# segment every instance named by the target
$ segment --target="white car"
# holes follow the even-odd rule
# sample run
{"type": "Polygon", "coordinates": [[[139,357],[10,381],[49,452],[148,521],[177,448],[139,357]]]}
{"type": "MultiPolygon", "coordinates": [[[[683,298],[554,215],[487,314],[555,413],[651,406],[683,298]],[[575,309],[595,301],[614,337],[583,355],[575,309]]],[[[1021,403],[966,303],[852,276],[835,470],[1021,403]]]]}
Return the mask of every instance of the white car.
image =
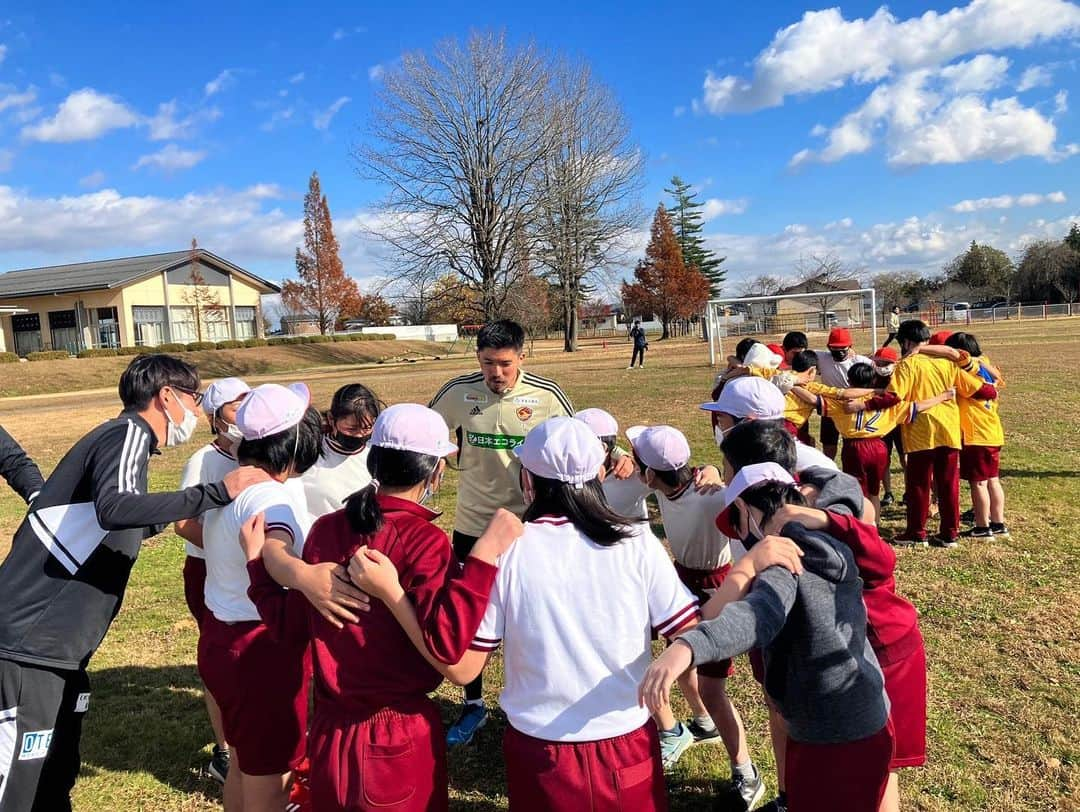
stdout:
{"type": "Polygon", "coordinates": [[[945,321],[963,322],[967,321],[970,302],[951,302],[944,305],[944,317],[945,321]]]}

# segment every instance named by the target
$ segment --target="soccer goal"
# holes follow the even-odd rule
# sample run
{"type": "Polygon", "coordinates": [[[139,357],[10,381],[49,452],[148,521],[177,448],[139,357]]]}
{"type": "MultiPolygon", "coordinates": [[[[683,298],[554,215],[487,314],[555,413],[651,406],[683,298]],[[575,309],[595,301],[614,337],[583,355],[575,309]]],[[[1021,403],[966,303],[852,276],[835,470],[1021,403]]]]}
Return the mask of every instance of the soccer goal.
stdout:
{"type": "Polygon", "coordinates": [[[878,336],[876,291],[872,288],[861,289],[712,299],[708,301],[703,318],[708,328],[710,365],[715,366],[724,359],[724,338],[775,336],[779,340],[786,332],[825,333],[837,326],[859,331],[869,329],[870,346],[862,347],[866,340],[854,335],[857,350],[872,350],[878,346],[878,336]]]}

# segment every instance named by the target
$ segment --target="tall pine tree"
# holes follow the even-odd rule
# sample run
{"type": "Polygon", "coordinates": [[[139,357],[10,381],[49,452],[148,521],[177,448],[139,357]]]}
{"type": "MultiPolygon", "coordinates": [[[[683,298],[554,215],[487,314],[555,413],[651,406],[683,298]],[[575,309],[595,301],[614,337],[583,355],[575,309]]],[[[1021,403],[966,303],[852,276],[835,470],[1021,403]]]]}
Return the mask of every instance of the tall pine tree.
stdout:
{"type": "Polygon", "coordinates": [[[721,295],[726,274],[721,265],[727,257],[717,258],[714,252],[705,247],[705,242],[702,236],[703,224],[702,210],[705,205],[696,199],[697,193],[693,191],[691,186],[683,181],[676,175],[670,181],[672,188],[663,190],[673,197],[676,203],[668,209],[677,239],[680,245],[685,263],[696,267],[709,282],[710,298],[716,298],[721,295]]]}

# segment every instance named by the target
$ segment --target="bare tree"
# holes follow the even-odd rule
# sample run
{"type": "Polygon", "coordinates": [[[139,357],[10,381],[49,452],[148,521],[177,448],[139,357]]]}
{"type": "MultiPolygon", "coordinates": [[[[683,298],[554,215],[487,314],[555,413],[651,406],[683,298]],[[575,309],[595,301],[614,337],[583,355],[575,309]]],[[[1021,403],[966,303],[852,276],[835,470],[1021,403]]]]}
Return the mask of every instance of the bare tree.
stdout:
{"type": "Polygon", "coordinates": [[[189,253],[189,276],[181,299],[192,309],[196,333],[196,340],[201,343],[204,339],[204,330],[209,331],[211,324],[218,325],[224,321],[225,311],[221,303],[219,294],[208,284],[201,269],[197,240],[193,236],[189,253]]]}
{"type": "Polygon", "coordinates": [[[430,56],[419,52],[405,53],[398,68],[387,72],[377,96],[368,142],[352,150],[360,172],[389,188],[375,231],[393,250],[403,275],[453,272],[480,293],[484,319],[495,318],[513,282],[512,243],[519,229],[529,238],[539,210],[536,177],[551,145],[554,131],[545,101],[548,82],[546,61],[533,45],[511,48],[500,34],[472,33],[464,45],[453,39],[438,44],[430,56]]]}
{"type": "Polygon", "coordinates": [[[783,286],[783,279],[775,275],[760,275],[744,281],[740,287],[740,296],[746,297],[759,296],[770,296],[776,294],[783,286]]]}
{"type": "Polygon", "coordinates": [[[847,265],[835,254],[830,253],[823,256],[813,255],[803,257],[796,263],[797,287],[802,287],[805,293],[818,295],[808,300],[815,304],[822,315],[830,311],[839,302],[851,296],[849,289],[844,287],[843,283],[857,281],[861,273],[860,269],[847,265]]]}
{"type": "Polygon", "coordinates": [[[571,353],[576,347],[580,306],[595,289],[589,284],[596,272],[617,262],[626,252],[625,238],[642,219],[638,196],[642,182],[643,162],[640,150],[631,142],[630,127],[619,104],[610,89],[595,81],[587,64],[563,61],[553,69],[549,102],[550,115],[556,131],[556,141],[540,168],[541,212],[537,225],[538,259],[548,270],[553,285],[558,289],[564,332],[564,350],[571,353]]]}

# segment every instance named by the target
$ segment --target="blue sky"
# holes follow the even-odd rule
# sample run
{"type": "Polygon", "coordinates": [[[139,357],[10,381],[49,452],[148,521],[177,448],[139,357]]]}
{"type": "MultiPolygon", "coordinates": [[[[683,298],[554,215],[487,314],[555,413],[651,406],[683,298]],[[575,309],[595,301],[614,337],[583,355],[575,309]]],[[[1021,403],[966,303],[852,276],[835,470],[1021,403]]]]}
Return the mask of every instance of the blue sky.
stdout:
{"type": "MultiPolygon", "coordinates": [[[[1080,5],[1062,0],[976,0],[968,4],[854,3],[835,8],[790,4],[688,3],[662,9],[653,3],[383,4],[321,4],[316,8],[267,4],[113,4],[106,10],[40,1],[6,3],[0,14],[0,269],[184,248],[194,234],[205,247],[276,280],[291,274],[307,176],[318,169],[334,215],[347,269],[363,282],[379,277],[378,250],[363,234],[382,192],[357,176],[348,150],[363,139],[374,91],[401,54],[477,28],[504,29],[509,37],[585,58],[621,99],[648,164],[642,205],[651,211],[673,173],[694,184],[708,205],[707,236],[728,261],[733,293],[742,278],[762,273],[789,274],[800,257],[832,252],[868,273],[900,269],[933,271],[975,238],[1016,253],[1032,238],[1064,235],[1072,218],[1080,219],[1080,124],[1072,107],[1080,98],[1080,5]]],[[[631,243],[643,246],[647,221],[631,243]]]]}

